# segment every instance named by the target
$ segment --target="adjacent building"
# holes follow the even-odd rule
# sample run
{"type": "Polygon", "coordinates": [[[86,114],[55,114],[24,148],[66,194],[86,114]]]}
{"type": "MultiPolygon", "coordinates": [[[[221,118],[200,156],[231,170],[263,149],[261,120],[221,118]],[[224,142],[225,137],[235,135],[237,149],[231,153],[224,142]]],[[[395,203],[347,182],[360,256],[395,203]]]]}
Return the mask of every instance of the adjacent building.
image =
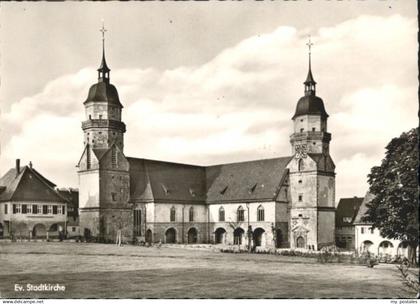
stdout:
{"type": "Polygon", "coordinates": [[[355,246],[355,230],[354,223],[356,216],[363,201],[364,198],[354,197],[352,198],[342,198],[338,203],[336,211],[335,223],[336,231],[335,230],[336,245],[341,248],[349,250],[354,250],[355,246]]]}
{"type": "Polygon", "coordinates": [[[368,192],[364,198],[354,222],[355,230],[355,248],[358,253],[368,251],[373,254],[378,255],[385,255],[387,254],[392,256],[399,255],[408,257],[408,243],[403,241],[393,239],[389,239],[385,238],[380,235],[380,230],[376,228],[373,229],[371,223],[367,222],[362,219],[365,214],[367,210],[367,204],[372,200],[374,196],[368,192]]]}
{"type": "Polygon", "coordinates": [[[67,211],[66,232],[66,236],[71,238],[72,237],[80,237],[79,219],[78,210],[79,206],[78,202],[79,194],[78,189],[72,188],[57,188],[58,193],[66,199],[67,203],[67,211]]]}
{"type": "Polygon", "coordinates": [[[60,231],[64,231],[66,226],[67,216],[67,201],[59,192],[55,190],[55,185],[33,168],[31,163],[27,166],[20,167],[20,161],[17,159],[15,168],[10,169],[0,180],[0,238],[9,237],[34,239],[35,238],[57,237],[60,231]]]}
{"type": "Polygon", "coordinates": [[[327,129],[328,116],[322,99],[316,96],[316,83],[311,72],[311,60],[309,52],[309,70],[304,86],[304,96],[299,99],[292,120],[293,132],[290,137],[291,153],[283,151],[287,156],[277,158],[208,166],[201,166],[130,157],[124,154],[124,134],[127,128],[122,119],[122,105],[116,87],[110,83],[110,70],[106,63],[104,47],[101,64],[98,70],[98,82],[91,87],[84,103],[86,120],[82,122],[84,149],[78,163],[80,228],[83,236],[113,241],[120,230],[127,241],[142,239],[148,242],[185,243],[209,242],[231,244],[244,244],[249,236],[254,246],[268,246],[317,249],[334,243],[335,227],[335,166],[329,153],[331,135],[327,129]]]}

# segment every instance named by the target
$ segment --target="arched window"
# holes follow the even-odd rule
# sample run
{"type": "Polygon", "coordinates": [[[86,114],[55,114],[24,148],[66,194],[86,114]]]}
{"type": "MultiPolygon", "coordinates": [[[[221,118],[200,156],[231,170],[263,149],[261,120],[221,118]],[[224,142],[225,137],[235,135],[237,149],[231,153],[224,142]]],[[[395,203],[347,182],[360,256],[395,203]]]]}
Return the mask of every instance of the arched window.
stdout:
{"type": "Polygon", "coordinates": [[[237,210],[237,221],[239,222],[244,221],[244,210],[242,206],[239,206],[237,210]]]}
{"type": "Polygon", "coordinates": [[[172,206],[170,210],[170,221],[173,222],[175,221],[176,215],[176,211],[174,206],[172,206]]]}
{"type": "Polygon", "coordinates": [[[260,205],[257,209],[257,221],[264,221],[264,209],[262,205],[260,205]]]}
{"type": "Polygon", "coordinates": [[[298,164],[298,171],[300,171],[304,170],[304,164],[303,159],[299,159],[298,164]]]}
{"type": "Polygon", "coordinates": [[[192,222],[194,221],[194,208],[192,207],[190,207],[189,212],[189,221],[192,222]]]}
{"type": "Polygon", "coordinates": [[[219,210],[219,221],[225,221],[225,211],[223,207],[220,207],[219,210]]]}

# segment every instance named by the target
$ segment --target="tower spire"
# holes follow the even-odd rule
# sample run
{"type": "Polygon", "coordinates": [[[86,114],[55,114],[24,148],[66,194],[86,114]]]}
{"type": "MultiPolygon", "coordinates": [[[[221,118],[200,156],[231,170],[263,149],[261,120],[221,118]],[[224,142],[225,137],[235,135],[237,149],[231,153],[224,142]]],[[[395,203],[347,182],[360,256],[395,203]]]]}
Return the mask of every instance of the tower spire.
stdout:
{"type": "Polygon", "coordinates": [[[311,38],[309,34],[309,40],[307,44],[306,44],[308,47],[309,67],[308,74],[306,79],[304,83],[305,87],[305,95],[315,95],[315,87],[316,83],[313,77],[311,69],[311,49],[312,45],[315,45],[311,42],[311,38]]]}
{"type": "Polygon", "coordinates": [[[101,64],[97,71],[98,71],[98,81],[101,82],[109,82],[109,74],[110,70],[107,65],[105,57],[105,33],[107,30],[104,26],[104,20],[102,20],[102,26],[100,30],[100,31],[102,34],[102,59],[101,64]]]}

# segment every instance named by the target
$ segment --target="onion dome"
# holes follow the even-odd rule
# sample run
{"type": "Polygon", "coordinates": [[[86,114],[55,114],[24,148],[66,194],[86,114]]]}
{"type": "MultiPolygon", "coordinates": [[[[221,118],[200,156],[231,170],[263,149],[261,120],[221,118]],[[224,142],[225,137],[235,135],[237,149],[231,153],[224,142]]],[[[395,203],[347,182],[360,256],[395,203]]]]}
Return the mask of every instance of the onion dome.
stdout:
{"type": "Polygon", "coordinates": [[[107,65],[105,55],[105,49],[104,34],[106,30],[103,26],[101,30],[102,34],[102,58],[100,66],[97,70],[98,72],[98,82],[90,87],[87,99],[84,103],[85,104],[89,102],[105,102],[123,107],[119,100],[119,96],[117,90],[114,85],[110,84],[110,69],[107,65]]]}
{"type": "Polygon", "coordinates": [[[312,44],[309,40],[309,68],[307,77],[304,83],[305,90],[304,88],[305,95],[299,99],[297,104],[295,113],[292,119],[294,119],[298,116],[305,115],[320,115],[324,119],[328,117],[328,115],[326,112],[323,101],[322,99],[316,96],[316,83],[312,74],[311,67],[311,55],[310,48],[312,44]]]}

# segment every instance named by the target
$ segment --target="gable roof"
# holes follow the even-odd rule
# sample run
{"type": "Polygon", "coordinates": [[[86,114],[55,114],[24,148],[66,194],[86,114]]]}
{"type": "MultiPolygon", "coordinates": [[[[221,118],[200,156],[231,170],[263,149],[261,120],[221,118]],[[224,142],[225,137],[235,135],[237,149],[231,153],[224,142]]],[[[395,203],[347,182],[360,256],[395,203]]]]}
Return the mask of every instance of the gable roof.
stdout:
{"type": "Polygon", "coordinates": [[[263,200],[275,200],[281,185],[281,181],[287,172],[286,167],[292,157],[285,157],[227,164],[203,167],[203,166],[191,165],[153,160],[127,157],[129,163],[130,181],[130,201],[135,202],[149,202],[153,201],[162,202],[174,202],[179,201],[202,204],[206,203],[263,200]]]}
{"type": "Polygon", "coordinates": [[[336,216],[335,218],[336,222],[336,226],[351,226],[353,223],[361,205],[364,199],[365,198],[356,197],[352,197],[354,198],[342,198],[339,202],[336,211],[336,216]],[[342,218],[347,217],[351,218],[351,222],[344,222],[342,218]]]}
{"type": "Polygon", "coordinates": [[[275,200],[281,185],[282,178],[287,172],[286,167],[292,157],[284,157],[251,161],[226,164],[206,167],[207,202],[245,201],[262,200],[270,199],[275,200]]]}
{"type": "Polygon", "coordinates": [[[367,192],[360,207],[358,212],[354,221],[354,224],[371,224],[371,223],[363,221],[362,222],[362,217],[364,216],[368,209],[367,204],[368,203],[374,198],[374,195],[369,192],[367,192]]]}
{"type": "Polygon", "coordinates": [[[54,188],[56,185],[44,177],[36,170],[27,166],[21,167],[18,174],[16,168],[10,169],[0,180],[0,184],[3,188],[3,190],[0,194],[0,201],[51,201],[66,202],[66,199],[59,194],[54,188]]]}
{"type": "Polygon", "coordinates": [[[131,158],[128,157],[130,176],[130,196],[132,201],[168,201],[172,202],[181,201],[203,203],[205,202],[205,167],[145,159],[131,158]]]}

